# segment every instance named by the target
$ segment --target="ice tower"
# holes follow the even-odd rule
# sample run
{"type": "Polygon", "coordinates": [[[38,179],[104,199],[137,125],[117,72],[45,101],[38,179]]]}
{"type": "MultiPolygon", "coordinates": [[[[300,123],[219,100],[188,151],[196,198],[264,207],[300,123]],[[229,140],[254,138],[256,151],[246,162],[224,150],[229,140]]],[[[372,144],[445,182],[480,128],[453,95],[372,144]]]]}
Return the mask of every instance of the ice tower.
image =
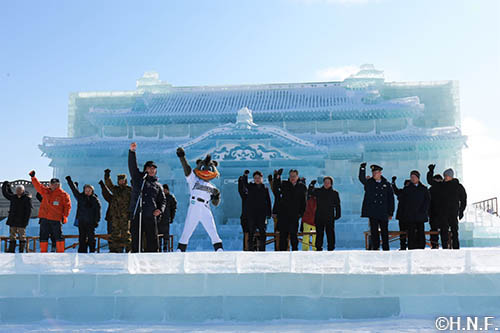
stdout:
{"type": "MultiPolygon", "coordinates": [[[[239,226],[240,200],[237,191],[237,179],[244,169],[260,170],[266,175],[279,168],[297,168],[308,181],[328,174],[335,178],[334,186],[341,194],[343,217],[336,223],[337,247],[363,247],[362,233],[368,223],[359,217],[362,197],[362,188],[357,179],[358,166],[361,161],[383,165],[385,176],[397,175],[401,182],[413,168],[425,174],[428,163],[436,163],[438,172],[452,166],[462,178],[462,163],[461,152],[466,139],[461,133],[457,81],[409,82],[386,82],[383,73],[372,65],[363,65],[358,73],[340,82],[329,82],[220,86],[176,87],[160,80],[157,73],[149,72],[137,81],[137,89],[133,91],[81,92],[71,94],[69,100],[68,138],[45,137],[40,148],[51,161],[55,176],[63,179],[67,175],[80,182],[96,184],[103,176],[103,169],[110,168],[114,175],[127,171],[127,152],[130,141],[137,141],[139,161],[153,160],[158,164],[160,181],[168,184],[179,200],[179,213],[171,230],[177,240],[183,224],[187,200],[187,186],[175,150],[178,146],[184,147],[191,162],[209,152],[219,161],[221,177],[215,183],[222,191],[222,204],[214,210],[218,227],[227,249],[241,249],[241,231],[239,226]]],[[[210,243],[203,232],[197,242],[195,233],[192,242],[195,249],[210,249],[210,243]]]]}

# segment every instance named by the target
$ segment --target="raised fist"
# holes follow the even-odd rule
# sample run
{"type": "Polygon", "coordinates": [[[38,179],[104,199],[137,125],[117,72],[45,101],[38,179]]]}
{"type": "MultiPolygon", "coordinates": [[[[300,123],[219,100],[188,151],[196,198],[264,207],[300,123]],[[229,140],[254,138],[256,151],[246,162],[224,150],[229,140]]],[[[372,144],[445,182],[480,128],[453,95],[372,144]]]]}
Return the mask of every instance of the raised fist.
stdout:
{"type": "Polygon", "coordinates": [[[65,179],[69,182],[71,182],[72,178],[71,180],[71,176],[66,176],[65,179]]]}
{"type": "Polygon", "coordinates": [[[315,185],[317,182],[317,180],[313,180],[310,182],[310,186],[315,186],[315,185]]]}
{"type": "Polygon", "coordinates": [[[283,168],[280,168],[278,171],[278,175],[281,176],[283,172],[283,168]]]}
{"type": "Polygon", "coordinates": [[[99,182],[99,185],[104,186],[105,184],[101,179],[99,182]]]}
{"type": "Polygon", "coordinates": [[[104,170],[105,175],[106,174],[110,174],[111,172],[112,171],[108,168],[109,169],[104,170]]]}
{"type": "Polygon", "coordinates": [[[133,142],[130,144],[130,151],[135,152],[137,148],[137,143],[133,142]]]}
{"type": "Polygon", "coordinates": [[[9,186],[9,182],[8,181],[4,181],[3,184],[3,186],[9,186]]]}
{"type": "Polygon", "coordinates": [[[432,171],[434,170],[436,165],[434,164],[429,164],[428,167],[429,170],[432,171]]]}
{"type": "Polygon", "coordinates": [[[245,170],[244,173],[244,175],[247,175],[251,172],[249,170],[245,170]]]}
{"type": "Polygon", "coordinates": [[[268,175],[268,182],[271,184],[273,180],[273,176],[272,175],[268,175]]]}
{"type": "Polygon", "coordinates": [[[176,151],[177,156],[179,157],[183,157],[185,156],[185,152],[183,148],[182,147],[178,147],[176,151]]]}
{"type": "Polygon", "coordinates": [[[398,178],[396,177],[398,176],[393,176],[392,179],[393,184],[396,180],[398,178]]]}
{"type": "Polygon", "coordinates": [[[368,163],[364,162],[360,164],[360,167],[364,169],[364,167],[365,169],[367,164],[368,163]]]}
{"type": "Polygon", "coordinates": [[[30,176],[31,177],[35,177],[35,171],[33,170],[32,171],[31,170],[29,174],[30,176]]]}

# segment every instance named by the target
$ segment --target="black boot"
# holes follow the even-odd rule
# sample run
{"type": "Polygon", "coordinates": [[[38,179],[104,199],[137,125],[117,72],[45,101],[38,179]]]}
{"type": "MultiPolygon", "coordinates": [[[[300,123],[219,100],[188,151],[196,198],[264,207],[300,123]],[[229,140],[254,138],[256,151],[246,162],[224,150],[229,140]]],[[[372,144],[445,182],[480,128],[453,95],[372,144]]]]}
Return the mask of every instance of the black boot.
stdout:
{"type": "Polygon", "coordinates": [[[14,241],[10,240],[9,242],[9,246],[7,250],[8,253],[15,253],[16,243],[15,239],[14,241]]]}
{"type": "Polygon", "coordinates": [[[221,242],[219,243],[217,243],[213,244],[214,249],[216,252],[221,251],[223,251],[223,247],[221,242]]]}
{"type": "Polygon", "coordinates": [[[20,241],[19,246],[19,253],[21,253],[25,252],[26,245],[26,241],[20,241]]]}
{"type": "Polygon", "coordinates": [[[187,244],[178,243],[177,251],[180,252],[178,251],[182,252],[186,252],[187,246],[187,244]]]}

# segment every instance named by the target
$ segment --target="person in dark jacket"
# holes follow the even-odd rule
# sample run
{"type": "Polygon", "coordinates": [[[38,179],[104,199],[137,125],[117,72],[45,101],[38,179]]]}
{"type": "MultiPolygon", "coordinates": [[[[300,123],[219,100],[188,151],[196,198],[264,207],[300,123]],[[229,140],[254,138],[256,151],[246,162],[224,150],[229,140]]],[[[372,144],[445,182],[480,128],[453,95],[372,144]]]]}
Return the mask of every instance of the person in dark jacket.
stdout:
{"type": "Polygon", "coordinates": [[[102,196],[104,199],[108,204],[108,206],[106,210],[105,219],[107,223],[107,234],[111,234],[112,230],[112,224],[110,207],[111,201],[112,203],[113,196],[112,192],[108,189],[104,182],[105,181],[100,180],[99,183],[101,190],[102,196]]]}
{"type": "Polygon", "coordinates": [[[162,187],[157,178],[157,165],[152,161],[147,161],[144,165],[142,173],[137,166],[136,151],[137,143],[131,143],[128,158],[128,166],[131,177],[132,191],[129,210],[132,216],[131,230],[132,236],[132,252],[139,252],[139,220],[142,219],[141,230],[145,233],[146,241],[146,245],[145,252],[158,252],[158,228],[157,223],[165,209],[166,201],[162,187]]]}
{"type": "Polygon", "coordinates": [[[161,220],[159,224],[159,233],[163,235],[159,240],[160,244],[160,248],[164,252],[168,252],[168,244],[170,236],[170,225],[174,220],[177,208],[177,201],[174,195],[170,191],[168,184],[163,184],[163,190],[165,195],[166,201],[166,207],[162,215],[161,220]]]}
{"type": "Polygon", "coordinates": [[[380,246],[380,237],[379,228],[380,228],[382,239],[382,248],[386,251],[390,250],[388,236],[388,221],[392,219],[394,211],[394,194],[390,183],[382,175],[383,168],[377,165],[371,165],[372,177],[368,179],[366,177],[366,163],[361,163],[359,171],[359,180],[364,186],[365,192],[362,207],[362,212],[361,217],[365,217],[369,218],[371,238],[371,245],[370,249],[375,250],[379,250],[380,246]]]}
{"type": "Polygon", "coordinates": [[[335,220],[338,220],[341,216],[341,209],[339,193],[333,189],[333,178],[328,176],[323,178],[323,186],[320,188],[313,188],[317,181],[313,180],[311,183],[308,190],[310,195],[316,198],[315,227],[316,225],[316,251],[323,251],[323,241],[325,230],[327,235],[328,251],[333,251],[335,248],[335,220]]]}
{"type": "Polygon", "coordinates": [[[431,240],[431,249],[439,249],[439,236],[441,236],[442,248],[449,248],[447,243],[449,238],[448,234],[449,230],[444,230],[446,229],[444,221],[445,214],[443,214],[444,210],[443,209],[444,204],[443,187],[439,185],[443,182],[443,177],[439,174],[435,174],[432,178],[434,182],[439,184],[430,186],[429,190],[431,198],[431,204],[429,212],[430,231],[439,232],[439,235],[435,234],[431,234],[430,238],[431,240]]]}
{"type": "Polygon", "coordinates": [[[9,246],[7,252],[14,253],[16,246],[16,236],[19,237],[19,251],[20,253],[24,252],[26,245],[26,228],[28,225],[32,210],[32,202],[31,195],[25,190],[23,185],[16,186],[15,194],[12,192],[10,183],[6,180],[2,185],[2,193],[5,198],[10,201],[9,212],[6,224],[9,226],[9,246]]]}
{"type": "MultiPolygon", "coordinates": [[[[404,219],[402,215],[404,204],[404,197],[401,195],[402,189],[400,191],[397,187],[396,182],[397,177],[393,175],[392,179],[392,183],[393,190],[398,200],[398,205],[396,214],[396,218],[398,221],[400,232],[404,232],[404,234],[400,234],[400,250],[407,250],[408,246],[407,241],[408,227],[408,223],[404,219]]],[[[411,183],[409,179],[406,179],[404,183],[404,189],[411,183]]]]}
{"type": "Polygon", "coordinates": [[[443,238],[444,235],[447,239],[447,230],[451,229],[452,238],[451,243],[453,249],[459,249],[460,247],[459,243],[458,224],[459,219],[463,218],[465,209],[467,204],[467,195],[464,187],[460,183],[458,179],[454,178],[454,172],[451,168],[444,171],[444,182],[436,182],[433,177],[434,173],[435,165],[431,164],[428,171],[427,176],[428,183],[432,186],[436,185],[441,188],[443,197],[442,208],[444,216],[443,219],[443,228],[446,232],[441,233],[442,241],[443,244],[447,244],[443,238]]]}
{"type": "Polygon", "coordinates": [[[425,249],[425,227],[424,223],[428,221],[428,212],[430,204],[430,197],[428,189],[420,181],[420,174],[416,169],[410,172],[410,184],[402,189],[398,189],[394,182],[393,187],[397,196],[403,200],[404,204],[400,213],[401,220],[406,221],[408,228],[408,249],[425,249]]]}
{"type": "Polygon", "coordinates": [[[248,182],[248,178],[249,170],[245,170],[244,174],[238,178],[238,192],[240,196],[242,204],[240,219],[240,223],[242,228],[243,234],[243,251],[248,251],[249,247],[248,240],[249,242],[248,233],[249,231],[248,226],[246,202],[246,188],[244,184],[248,182]]]}
{"type": "Polygon", "coordinates": [[[275,173],[276,175],[273,186],[276,193],[275,199],[279,200],[277,212],[278,218],[278,229],[280,233],[280,251],[286,251],[288,246],[288,237],[290,237],[291,246],[293,251],[298,251],[298,241],[297,234],[299,226],[299,220],[304,214],[306,206],[307,187],[301,182],[299,182],[299,175],[298,170],[293,169],[289,171],[289,179],[285,181],[281,181],[281,174],[279,171],[275,173]]]}
{"type": "MultiPolygon", "coordinates": [[[[271,207],[271,202],[269,192],[263,181],[263,174],[259,171],[255,171],[253,174],[254,183],[248,183],[248,179],[246,176],[242,181],[243,190],[242,190],[246,203],[246,214],[248,225],[248,233],[249,251],[254,251],[256,250],[254,241],[253,241],[256,230],[258,229],[260,234],[258,251],[265,251],[266,245],[266,230],[267,220],[272,216],[271,207]]],[[[248,170],[247,169],[244,174],[248,175],[248,170]]]]}
{"type": "Polygon", "coordinates": [[[77,209],[76,218],[78,222],[79,236],[79,242],[78,253],[93,253],[96,251],[95,228],[97,227],[101,217],[101,205],[92,185],[87,184],[83,186],[83,192],[79,192],[69,175],[66,179],[73,194],[77,201],[77,209]]]}

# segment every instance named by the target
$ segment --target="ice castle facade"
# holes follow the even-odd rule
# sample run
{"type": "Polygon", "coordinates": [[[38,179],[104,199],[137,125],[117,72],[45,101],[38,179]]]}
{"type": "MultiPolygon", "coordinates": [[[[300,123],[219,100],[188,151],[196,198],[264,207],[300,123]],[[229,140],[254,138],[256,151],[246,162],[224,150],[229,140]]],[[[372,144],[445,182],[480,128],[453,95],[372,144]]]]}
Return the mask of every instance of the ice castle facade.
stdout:
{"type": "MultiPolygon", "coordinates": [[[[410,82],[386,82],[383,72],[370,65],[363,65],[358,73],[340,82],[324,82],[223,86],[176,87],[160,80],[157,73],[149,72],[137,81],[137,89],[133,91],[85,92],[72,93],[69,98],[68,138],[44,137],[40,149],[51,161],[55,176],[62,179],[69,174],[80,183],[97,184],[106,168],[111,168],[113,179],[119,173],[127,173],[127,153],[130,142],[137,141],[139,163],[152,159],[159,165],[158,174],[162,183],[168,183],[179,202],[179,212],[171,229],[177,241],[182,230],[187,203],[188,189],[174,149],[183,146],[191,163],[210,152],[219,162],[221,177],[214,182],[222,191],[222,204],[213,211],[226,249],[241,250],[242,237],[239,219],[241,204],[237,189],[237,179],[244,169],[260,170],[266,175],[279,168],[297,168],[307,181],[328,175],[335,177],[334,186],[341,194],[343,217],[336,223],[337,247],[360,248],[364,246],[363,232],[367,227],[367,222],[359,217],[363,190],[357,179],[359,163],[363,161],[383,165],[386,177],[396,175],[401,183],[413,168],[425,174],[428,163],[436,163],[439,171],[453,167],[458,177],[462,177],[462,152],[466,139],[460,129],[460,117],[458,83],[454,81],[410,82]]],[[[203,230],[196,230],[190,249],[210,249],[210,243],[203,230]]],[[[67,225],[64,233],[78,232],[67,225]]],[[[102,233],[106,223],[101,223],[102,233]]]]}

